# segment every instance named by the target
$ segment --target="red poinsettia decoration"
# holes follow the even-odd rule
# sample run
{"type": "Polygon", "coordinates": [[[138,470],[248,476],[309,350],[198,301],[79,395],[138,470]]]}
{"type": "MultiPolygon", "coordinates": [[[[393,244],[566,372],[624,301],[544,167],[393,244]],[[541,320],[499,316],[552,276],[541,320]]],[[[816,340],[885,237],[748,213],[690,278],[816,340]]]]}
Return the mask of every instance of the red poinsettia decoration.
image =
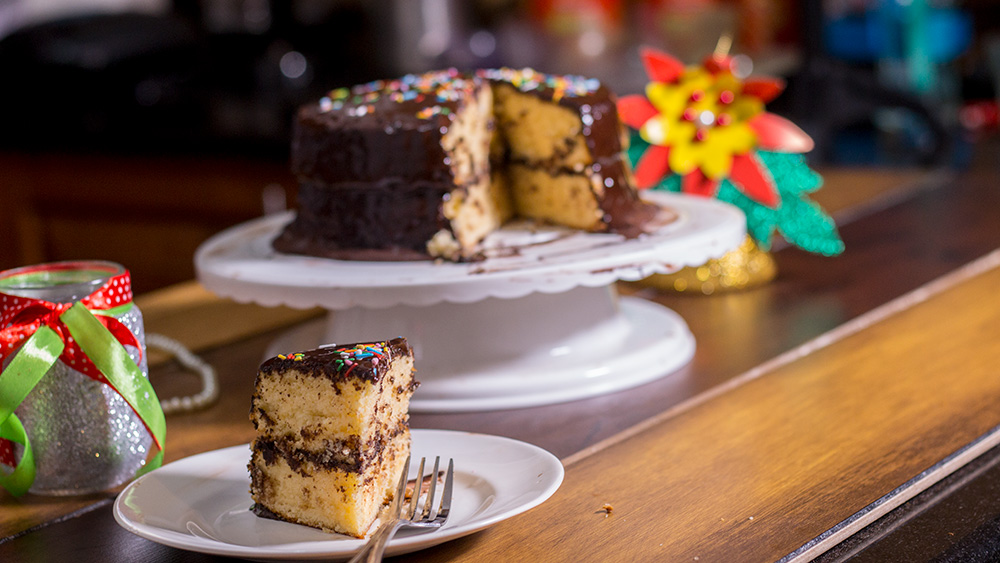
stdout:
{"type": "Polygon", "coordinates": [[[764,110],[764,105],[783,91],[785,83],[775,78],[739,78],[733,71],[732,58],[722,55],[712,55],[700,66],[687,67],[674,57],[647,47],[640,53],[649,80],[645,94],[626,96],[619,100],[618,108],[624,122],[635,129],[650,146],[636,163],[635,178],[639,189],[651,188],[671,173],[682,177],[681,188],[684,193],[715,196],[722,180],[727,179],[752,200],[772,208],[780,205],[780,197],[771,173],[755,153],[756,149],[778,152],[803,153],[813,149],[812,139],[792,122],[764,110]]]}

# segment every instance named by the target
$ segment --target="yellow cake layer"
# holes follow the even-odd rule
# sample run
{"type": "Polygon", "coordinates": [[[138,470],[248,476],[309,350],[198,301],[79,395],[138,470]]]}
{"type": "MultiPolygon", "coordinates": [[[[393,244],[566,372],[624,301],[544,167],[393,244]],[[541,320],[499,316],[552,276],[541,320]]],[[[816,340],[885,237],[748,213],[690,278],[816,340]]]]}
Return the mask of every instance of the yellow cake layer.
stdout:
{"type": "Polygon", "coordinates": [[[450,200],[444,203],[443,208],[445,217],[451,220],[451,227],[458,241],[457,254],[448,251],[446,247],[428,247],[429,253],[433,256],[439,256],[450,259],[455,259],[459,257],[469,258],[479,242],[486,236],[500,227],[513,216],[513,208],[509,192],[507,188],[504,174],[495,173],[485,175],[482,183],[471,186],[466,190],[455,190],[450,200]]]}
{"type": "Polygon", "coordinates": [[[511,186],[518,215],[541,221],[589,231],[599,231],[604,229],[605,225],[602,220],[603,212],[599,207],[595,197],[591,178],[585,174],[552,174],[546,170],[519,164],[511,164],[508,169],[511,186]]]}
{"type": "Polygon", "coordinates": [[[492,90],[483,86],[462,111],[458,113],[440,143],[450,161],[455,182],[458,187],[450,193],[442,208],[443,216],[450,221],[451,230],[441,230],[428,242],[427,251],[431,256],[454,260],[471,257],[480,241],[488,234],[497,229],[513,215],[509,195],[501,176],[490,172],[490,152],[495,140],[492,90]]]}
{"type": "Polygon", "coordinates": [[[367,444],[377,435],[388,435],[402,422],[408,421],[408,409],[413,377],[413,357],[395,358],[388,370],[375,381],[358,378],[330,378],[292,369],[277,373],[262,373],[258,375],[251,411],[251,419],[260,434],[286,438],[292,441],[292,447],[307,450],[322,449],[316,445],[324,441],[353,440],[361,444],[367,444]]]}
{"type": "Polygon", "coordinates": [[[253,501],[283,519],[318,528],[360,538],[365,537],[385,503],[391,500],[409,450],[410,434],[405,427],[362,472],[346,471],[338,468],[320,467],[310,462],[299,463],[293,468],[285,457],[277,455],[268,463],[259,447],[254,448],[250,464],[253,501]]]}
{"type": "Polygon", "coordinates": [[[493,128],[493,99],[491,89],[487,87],[480,87],[474,95],[468,97],[462,110],[455,113],[448,129],[441,138],[441,147],[448,158],[453,180],[459,186],[479,181],[488,176],[489,166],[488,160],[493,128]]]}
{"type": "Polygon", "coordinates": [[[494,84],[494,108],[499,130],[508,148],[512,159],[546,164],[580,172],[593,161],[583,134],[583,126],[578,113],[551,101],[543,100],[530,93],[524,93],[507,84],[494,84]]]}

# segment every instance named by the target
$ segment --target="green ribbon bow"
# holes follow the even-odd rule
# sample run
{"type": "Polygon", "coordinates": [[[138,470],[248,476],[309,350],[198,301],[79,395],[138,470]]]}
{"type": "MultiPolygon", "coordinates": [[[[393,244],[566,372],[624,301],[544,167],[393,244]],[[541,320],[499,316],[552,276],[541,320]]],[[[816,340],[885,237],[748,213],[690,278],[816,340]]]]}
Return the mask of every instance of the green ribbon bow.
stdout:
{"type": "MultiPolygon", "coordinates": [[[[162,465],[165,434],[165,418],[158,399],[149,381],[129,356],[124,347],[114,336],[85,306],[78,302],[62,313],[59,317],[81,349],[101,372],[113,388],[123,397],[144,423],[152,436],[157,453],[137,471],[137,477],[162,465]]],[[[26,430],[13,412],[60,357],[66,345],[58,333],[44,324],[38,328],[24,343],[0,375],[0,437],[24,445],[22,457],[12,473],[0,476],[0,485],[16,497],[25,494],[33,482],[36,474],[34,458],[26,430]]]]}

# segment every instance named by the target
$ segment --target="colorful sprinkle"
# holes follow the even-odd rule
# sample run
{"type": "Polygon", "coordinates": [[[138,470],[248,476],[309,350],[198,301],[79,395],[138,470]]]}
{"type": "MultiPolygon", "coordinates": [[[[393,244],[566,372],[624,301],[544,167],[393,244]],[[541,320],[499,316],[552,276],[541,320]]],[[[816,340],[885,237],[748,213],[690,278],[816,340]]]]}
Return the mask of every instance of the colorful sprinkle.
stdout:
{"type": "Polygon", "coordinates": [[[434,106],[426,107],[417,112],[416,116],[420,119],[429,119],[437,115],[443,115],[447,116],[452,114],[451,110],[446,107],[436,105],[434,106]]]}
{"type": "Polygon", "coordinates": [[[505,68],[479,70],[477,75],[488,80],[507,82],[524,92],[536,90],[551,90],[553,100],[558,101],[564,97],[582,97],[593,93],[600,89],[601,85],[599,80],[575,75],[553,75],[542,73],[530,68],[520,69],[505,68]]]}
{"type": "Polygon", "coordinates": [[[358,362],[364,360],[371,360],[372,365],[377,365],[380,358],[384,357],[385,353],[385,343],[365,344],[361,344],[348,348],[338,349],[339,359],[338,369],[343,369],[343,366],[352,367],[358,362]]]}
{"type": "Polygon", "coordinates": [[[421,74],[409,74],[394,80],[376,80],[349,88],[337,88],[319,100],[319,110],[325,113],[344,110],[351,117],[362,117],[374,111],[374,104],[384,97],[394,103],[423,103],[426,99],[435,100],[438,104],[416,110],[416,116],[420,119],[429,119],[439,115],[452,116],[452,110],[442,105],[457,101],[474,90],[482,80],[504,81],[525,92],[535,90],[551,92],[553,100],[558,101],[565,97],[582,97],[596,92],[602,86],[598,80],[574,75],[551,75],[542,73],[529,68],[521,69],[504,68],[479,70],[474,77],[462,75],[456,68],[421,74]]]}
{"type": "MultiPolygon", "coordinates": [[[[319,107],[322,112],[337,111],[343,109],[348,115],[358,117],[366,115],[373,111],[373,104],[384,98],[396,103],[413,102],[419,103],[428,98],[437,100],[438,104],[457,101],[475,89],[479,82],[476,78],[462,76],[455,68],[444,70],[420,74],[409,74],[395,80],[377,80],[349,88],[338,88],[319,100],[319,107]]],[[[436,115],[449,115],[452,110],[442,111],[448,108],[442,108],[420,118],[427,118],[436,115]]],[[[422,114],[426,112],[426,108],[421,110],[422,114]]]]}

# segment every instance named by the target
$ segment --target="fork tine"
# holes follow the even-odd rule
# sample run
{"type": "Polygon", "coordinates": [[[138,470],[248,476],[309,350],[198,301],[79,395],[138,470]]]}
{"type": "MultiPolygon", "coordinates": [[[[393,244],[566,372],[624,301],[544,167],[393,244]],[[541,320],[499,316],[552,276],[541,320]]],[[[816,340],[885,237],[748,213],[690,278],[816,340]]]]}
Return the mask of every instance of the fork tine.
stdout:
{"type": "Polygon", "coordinates": [[[441,519],[446,519],[449,513],[452,499],[453,484],[454,478],[454,461],[450,457],[442,494],[440,509],[438,510],[437,517],[441,519]]]}
{"type": "Polygon", "coordinates": [[[425,463],[425,458],[422,457],[419,464],[414,489],[406,517],[408,519],[412,519],[416,514],[423,485],[423,474],[425,463]]]}
{"type": "Polygon", "coordinates": [[[407,455],[395,494],[396,495],[393,500],[393,505],[397,511],[402,507],[404,503],[406,487],[408,479],[408,472],[410,464],[410,456],[407,455]]]}
{"type": "Polygon", "coordinates": [[[421,516],[421,519],[426,520],[432,519],[436,513],[433,506],[436,489],[440,459],[439,455],[435,459],[433,469],[430,474],[431,478],[429,486],[429,490],[427,496],[421,516]]]}

